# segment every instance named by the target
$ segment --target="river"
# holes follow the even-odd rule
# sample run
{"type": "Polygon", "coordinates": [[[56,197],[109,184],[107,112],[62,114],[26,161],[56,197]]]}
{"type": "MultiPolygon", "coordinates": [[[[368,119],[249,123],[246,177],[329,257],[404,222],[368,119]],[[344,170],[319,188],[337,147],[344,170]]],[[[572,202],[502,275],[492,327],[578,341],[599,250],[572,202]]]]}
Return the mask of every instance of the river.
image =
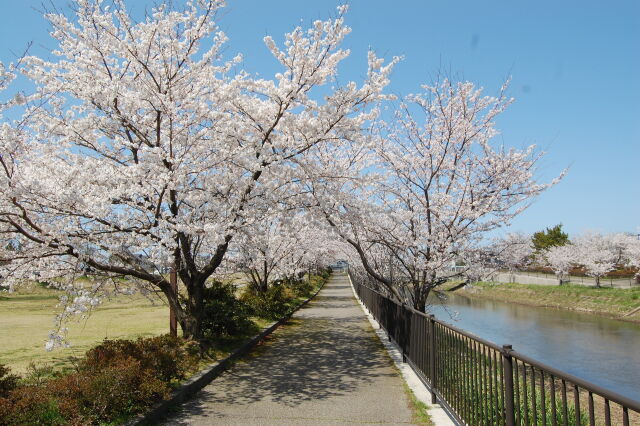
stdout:
{"type": "Polygon", "coordinates": [[[514,349],[544,363],[636,400],[640,402],[640,325],[581,313],[550,308],[541,308],[481,299],[446,293],[448,301],[442,301],[434,297],[428,310],[441,320],[500,345],[512,344],[514,349]]]}

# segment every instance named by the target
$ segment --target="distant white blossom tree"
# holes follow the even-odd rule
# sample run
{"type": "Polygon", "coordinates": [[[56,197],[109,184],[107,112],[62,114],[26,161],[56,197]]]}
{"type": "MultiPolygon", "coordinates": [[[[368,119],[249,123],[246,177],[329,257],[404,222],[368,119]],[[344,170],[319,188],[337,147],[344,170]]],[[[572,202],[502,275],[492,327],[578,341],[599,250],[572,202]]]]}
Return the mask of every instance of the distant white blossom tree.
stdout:
{"type": "Polygon", "coordinates": [[[600,287],[600,279],[608,273],[614,270],[622,262],[621,252],[615,241],[616,237],[610,234],[606,235],[591,232],[587,232],[575,238],[574,242],[576,253],[576,263],[584,267],[587,275],[594,278],[596,287],[600,287]]]}
{"type": "Polygon", "coordinates": [[[493,280],[497,271],[499,270],[501,265],[499,261],[495,248],[492,244],[487,246],[480,246],[474,250],[468,251],[465,255],[465,268],[461,276],[465,283],[471,284],[483,281],[493,280]]]}
{"type": "Polygon", "coordinates": [[[561,281],[566,277],[573,266],[581,266],[588,275],[594,277],[596,286],[600,286],[600,279],[608,273],[625,266],[633,268],[640,268],[640,242],[636,236],[620,233],[603,234],[590,232],[585,232],[574,239],[572,243],[559,247],[551,247],[544,252],[545,263],[552,268],[561,281]]]}
{"type": "Polygon", "coordinates": [[[499,262],[506,268],[512,276],[515,271],[522,269],[531,263],[531,257],[534,251],[534,247],[530,236],[522,233],[509,233],[503,238],[496,241],[493,245],[493,249],[499,262]]]}
{"type": "Polygon", "coordinates": [[[625,257],[627,264],[632,267],[637,269],[636,277],[640,277],[640,240],[634,236],[630,236],[628,239],[628,243],[625,249],[625,257]]]}
{"type": "Polygon", "coordinates": [[[579,262],[577,248],[572,244],[568,244],[561,246],[553,246],[544,251],[543,256],[545,263],[551,268],[552,268],[558,279],[560,285],[567,278],[572,267],[579,262]]]}
{"type": "Polygon", "coordinates": [[[628,267],[637,269],[635,276],[640,278],[640,240],[637,235],[634,235],[626,233],[619,233],[612,236],[613,244],[620,258],[620,263],[628,267]]]}
{"type": "Polygon", "coordinates": [[[329,263],[328,255],[333,252],[332,247],[334,241],[325,230],[313,226],[303,214],[280,213],[245,228],[242,236],[237,239],[232,249],[234,253],[230,259],[232,270],[243,272],[246,276],[250,284],[256,292],[266,292],[271,282],[284,279],[296,279],[321,261],[325,264],[329,263]]]}

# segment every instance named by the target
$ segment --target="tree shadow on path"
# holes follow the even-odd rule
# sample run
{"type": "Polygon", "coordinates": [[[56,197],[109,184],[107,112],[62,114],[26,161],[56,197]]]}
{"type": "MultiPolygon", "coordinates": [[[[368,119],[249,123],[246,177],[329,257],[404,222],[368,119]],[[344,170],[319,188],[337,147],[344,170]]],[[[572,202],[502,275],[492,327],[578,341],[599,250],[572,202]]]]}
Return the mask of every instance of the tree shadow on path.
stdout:
{"type": "Polygon", "coordinates": [[[335,285],[324,290],[312,304],[298,313],[294,319],[222,376],[210,384],[193,399],[184,405],[180,417],[197,415],[215,416],[229,407],[251,409],[250,404],[271,404],[275,406],[295,407],[308,402],[321,401],[355,392],[363,387],[371,386],[386,377],[397,376],[381,346],[359,307],[351,296],[345,296],[345,286],[335,285]]]}

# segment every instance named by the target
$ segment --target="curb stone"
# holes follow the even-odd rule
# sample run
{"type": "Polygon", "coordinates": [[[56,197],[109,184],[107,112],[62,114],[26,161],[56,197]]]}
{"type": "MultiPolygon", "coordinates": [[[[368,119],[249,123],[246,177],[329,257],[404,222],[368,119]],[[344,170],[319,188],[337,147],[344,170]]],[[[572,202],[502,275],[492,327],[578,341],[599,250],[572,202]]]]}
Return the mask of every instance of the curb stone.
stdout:
{"type": "Polygon", "coordinates": [[[327,282],[325,281],[315,293],[295,307],[291,312],[268,326],[261,332],[250,339],[228,356],[209,365],[181,384],[179,388],[173,391],[169,399],[158,402],[147,411],[139,414],[124,423],[125,426],[138,426],[156,424],[164,420],[174,407],[188,399],[226,371],[233,361],[245,355],[266,337],[275,331],[278,327],[284,323],[296,312],[317,296],[327,282]]]}

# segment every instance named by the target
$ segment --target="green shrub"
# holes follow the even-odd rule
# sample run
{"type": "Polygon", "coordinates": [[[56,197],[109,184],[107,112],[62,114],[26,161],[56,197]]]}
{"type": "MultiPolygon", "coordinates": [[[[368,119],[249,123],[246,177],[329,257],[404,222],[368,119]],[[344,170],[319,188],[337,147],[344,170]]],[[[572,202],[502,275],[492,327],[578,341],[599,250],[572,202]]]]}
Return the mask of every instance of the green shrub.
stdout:
{"type": "Polygon", "coordinates": [[[235,292],[235,286],[230,283],[223,283],[218,281],[214,281],[211,286],[205,289],[204,300],[204,309],[203,332],[205,338],[215,338],[225,336],[233,336],[238,334],[250,327],[252,323],[250,319],[251,311],[248,306],[236,297],[235,292]]]}
{"type": "Polygon", "coordinates": [[[257,292],[253,289],[247,288],[240,299],[251,308],[254,314],[260,317],[273,320],[277,320],[290,312],[294,304],[295,294],[292,289],[282,284],[274,284],[265,292],[257,292]]]}
{"type": "Polygon", "coordinates": [[[49,364],[44,363],[38,364],[32,362],[28,365],[26,374],[21,378],[21,383],[27,386],[39,386],[56,377],[60,377],[61,373],[57,371],[49,364]]]}
{"type": "Polygon", "coordinates": [[[112,360],[100,370],[83,371],[76,375],[69,375],[58,380],[54,385],[59,385],[61,392],[75,384],[78,394],[69,396],[76,396],[86,416],[92,419],[92,423],[109,422],[139,411],[153,402],[168,397],[170,390],[169,383],[156,376],[153,369],[144,368],[140,361],[132,357],[124,356],[112,360]]]}
{"type": "Polygon", "coordinates": [[[250,307],[254,315],[264,318],[273,320],[278,319],[289,313],[295,305],[298,297],[308,298],[313,294],[315,290],[327,280],[330,275],[330,270],[323,270],[320,275],[312,275],[310,279],[288,279],[277,281],[270,286],[266,292],[259,292],[252,288],[247,287],[241,297],[241,300],[250,307]]]}
{"type": "Polygon", "coordinates": [[[49,425],[80,424],[82,422],[69,422],[60,411],[58,403],[50,394],[47,389],[35,387],[19,387],[12,391],[9,398],[0,398],[0,425],[49,425]]]}
{"type": "Polygon", "coordinates": [[[310,297],[313,293],[316,288],[318,283],[318,279],[314,276],[309,281],[308,279],[296,280],[290,283],[290,288],[294,291],[297,296],[304,297],[310,297]]]}
{"type": "Polygon", "coordinates": [[[35,424],[51,425],[66,424],[97,424],[116,421],[141,410],[155,401],[168,396],[170,389],[167,383],[154,376],[153,370],[142,368],[140,361],[130,357],[123,356],[112,360],[100,370],[83,370],[52,379],[39,386],[21,386],[12,391],[7,399],[0,402],[3,406],[0,410],[0,424],[30,425],[35,424]]]}
{"type": "Polygon", "coordinates": [[[198,347],[195,342],[185,341],[181,338],[165,335],[151,338],[140,338],[136,341],[128,340],[106,340],[101,344],[88,351],[79,365],[79,370],[89,372],[98,371],[107,366],[120,362],[125,357],[130,357],[140,363],[140,368],[151,371],[164,382],[169,382],[186,378],[189,373],[197,367],[198,361],[198,347]]]}
{"type": "Polygon", "coordinates": [[[297,286],[296,291],[298,295],[307,298],[312,296],[317,288],[318,284],[313,281],[314,280],[311,281],[305,280],[297,286]]]}
{"type": "MultiPolygon", "coordinates": [[[[198,345],[169,335],[152,338],[133,340],[108,340],[88,351],[74,372],[62,375],[40,374],[41,370],[47,373],[46,369],[32,368],[37,374],[32,374],[20,384],[13,379],[0,399],[0,424],[48,424],[100,424],[118,422],[169,395],[173,383],[184,378],[197,367],[199,351],[198,345]]],[[[8,377],[6,370],[2,377],[8,377]]]]}

